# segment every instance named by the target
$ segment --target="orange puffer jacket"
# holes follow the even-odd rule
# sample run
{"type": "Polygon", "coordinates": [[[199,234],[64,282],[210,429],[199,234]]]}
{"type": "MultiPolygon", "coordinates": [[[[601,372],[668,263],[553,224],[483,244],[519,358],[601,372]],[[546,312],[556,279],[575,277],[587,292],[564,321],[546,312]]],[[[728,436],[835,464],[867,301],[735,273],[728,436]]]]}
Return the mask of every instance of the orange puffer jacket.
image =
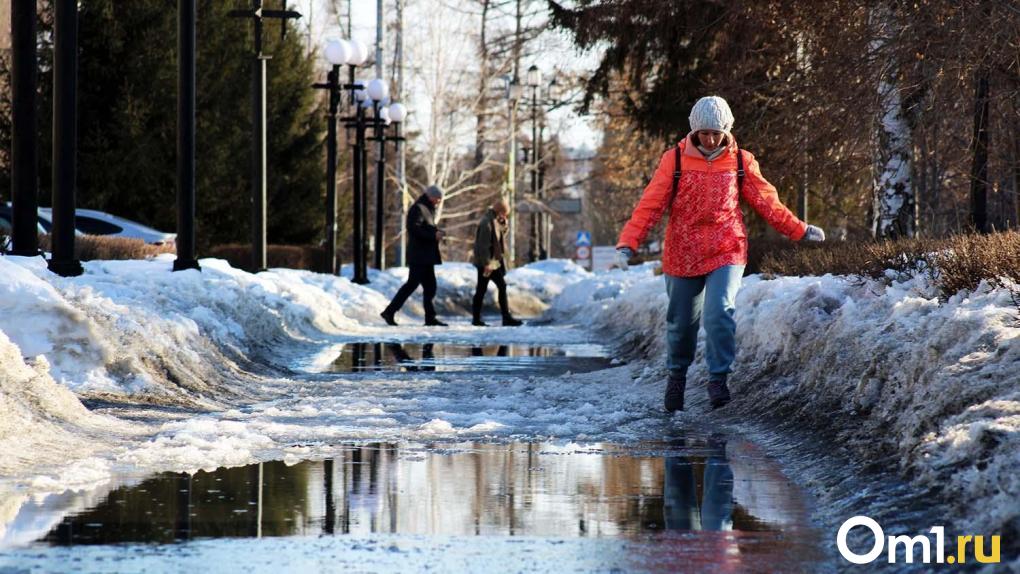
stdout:
{"type": "MultiPolygon", "coordinates": [[[[752,154],[742,149],[745,177],[742,191],[737,188],[737,144],[729,135],[726,150],[712,161],[707,160],[692,142],[690,135],[680,143],[682,169],[677,193],[670,212],[663,252],[663,271],[671,276],[692,277],[705,275],[725,265],[745,265],[747,261],[747,234],[739,204],[739,195],[776,230],[794,241],[800,241],[807,226],[779,201],[775,187],[764,179],[752,154]]],[[[671,149],[663,154],[656,172],[622,231],[617,246],[635,250],[661,218],[669,202],[675,164],[675,150],[671,149]]]]}

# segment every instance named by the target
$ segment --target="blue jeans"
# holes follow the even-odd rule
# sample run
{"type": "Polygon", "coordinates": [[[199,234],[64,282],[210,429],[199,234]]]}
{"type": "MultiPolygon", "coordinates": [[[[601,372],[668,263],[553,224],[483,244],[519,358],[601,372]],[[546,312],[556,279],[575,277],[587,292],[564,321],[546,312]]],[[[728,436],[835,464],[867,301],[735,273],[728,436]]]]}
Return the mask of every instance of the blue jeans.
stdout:
{"type": "Polygon", "coordinates": [[[734,317],[736,296],[740,286],[744,265],[731,265],[721,267],[704,276],[694,277],[676,277],[665,274],[667,291],[669,298],[666,320],[667,324],[667,367],[671,372],[686,371],[694,361],[699,327],[703,314],[706,334],[706,356],[710,378],[723,378],[730,373],[736,350],[735,337],[736,324],[734,317]]]}

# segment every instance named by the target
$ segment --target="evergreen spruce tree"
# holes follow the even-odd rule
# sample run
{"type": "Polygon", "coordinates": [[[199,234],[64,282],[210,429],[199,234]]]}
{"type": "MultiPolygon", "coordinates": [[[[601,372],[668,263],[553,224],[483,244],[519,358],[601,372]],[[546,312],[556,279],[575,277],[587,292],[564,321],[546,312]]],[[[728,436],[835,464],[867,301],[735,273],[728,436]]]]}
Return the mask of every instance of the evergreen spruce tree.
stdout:
{"type": "MultiPolygon", "coordinates": [[[[165,0],[81,0],[79,22],[79,155],[78,206],[108,211],[172,232],[176,226],[177,5],[165,0]]],[[[247,242],[250,236],[252,22],[227,16],[231,9],[244,7],[244,2],[198,1],[197,44],[197,232],[200,247],[229,242],[247,242]]],[[[268,230],[270,243],[308,243],[321,239],[323,172],[321,149],[325,126],[311,85],[315,79],[313,56],[304,52],[302,39],[292,30],[281,40],[279,20],[265,26],[265,52],[273,57],[268,64],[267,124],[268,138],[268,230]]],[[[50,21],[44,12],[40,28],[40,204],[49,205],[52,85],[50,21]]],[[[9,111],[0,126],[0,141],[9,141],[9,111]]],[[[9,181],[9,167],[4,166],[3,180],[9,181]]]]}

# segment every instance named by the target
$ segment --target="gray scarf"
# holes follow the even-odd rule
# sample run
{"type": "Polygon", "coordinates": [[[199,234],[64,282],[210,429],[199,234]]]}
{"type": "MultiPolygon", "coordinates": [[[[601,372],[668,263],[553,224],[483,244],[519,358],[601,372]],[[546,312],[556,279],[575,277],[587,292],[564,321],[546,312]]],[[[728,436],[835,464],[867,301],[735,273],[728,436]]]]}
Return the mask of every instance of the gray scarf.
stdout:
{"type": "Polygon", "coordinates": [[[711,161],[715,159],[719,156],[725,151],[726,147],[725,145],[721,145],[714,150],[710,152],[700,145],[696,145],[697,149],[704,155],[707,160],[711,161]]]}

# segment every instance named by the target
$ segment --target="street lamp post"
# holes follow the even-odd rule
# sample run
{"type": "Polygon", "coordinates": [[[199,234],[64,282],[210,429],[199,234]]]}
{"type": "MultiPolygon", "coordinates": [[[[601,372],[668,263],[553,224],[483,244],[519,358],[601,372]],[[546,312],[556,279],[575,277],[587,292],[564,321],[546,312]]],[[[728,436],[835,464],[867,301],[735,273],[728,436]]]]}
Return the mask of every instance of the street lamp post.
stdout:
{"type": "MultiPolygon", "coordinates": [[[[531,104],[532,108],[532,144],[534,151],[532,155],[531,180],[532,196],[536,201],[540,200],[539,192],[538,171],[540,159],[540,144],[538,140],[538,94],[541,83],[541,72],[536,65],[532,65],[527,71],[527,84],[532,90],[531,104]]],[[[533,211],[530,217],[531,221],[530,238],[529,261],[533,262],[543,257],[542,236],[539,230],[539,223],[540,213],[533,211]]]]}
{"type": "Polygon", "coordinates": [[[511,265],[516,265],[516,225],[517,221],[516,204],[516,184],[517,142],[516,135],[517,110],[523,88],[516,77],[505,76],[506,82],[506,97],[509,103],[509,134],[507,168],[504,195],[511,210],[509,221],[509,239],[508,244],[509,260],[511,265]]]}
{"type": "Polygon", "coordinates": [[[375,246],[376,266],[381,268],[383,262],[382,255],[384,218],[385,176],[385,141],[404,141],[401,136],[385,137],[384,128],[392,122],[398,125],[406,118],[407,110],[402,104],[396,103],[385,106],[386,97],[385,88],[381,88],[383,80],[377,79],[356,91],[356,99],[358,103],[354,117],[344,118],[345,126],[355,128],[355,164],[354,168],[355,184],[354,206],[355,218],[355,259],[353,281],[360,284],[367,284],[367,244],[365,240],[367,233],[367,192],[366,156],[366,140],[380,141],[380,160],[377,165],[375,246]],[[369,120],[373,125],[373,137],[365,138],[369,120]],[[366,108],[372,108],[374,112],[372,119],[367,118],[365,112],[366,108]],[[374,94],[379,100],[372,98],[374,94]]]}
{"type": "Polygon", "coordinates": [[[539,92],[542,87],[542,74],[536,65],[532,65],[527,71],[527,85],[532,91],[530,102],[526,103],[532,107],[532,151],[530,167],[531,175],[532,198],[536,207],[531,213],[531,221],[529,257],[530,261],[548,258],[550,254],[551,238],[551,221],[548,209],[544,202],[544,164],[542,138],[545,120],[545,107],[550,105],[550,110],[559,105],[554,99],[553,93],[558,85],[554,77],[546,88],[546,98],[539,99],[539,92]]]}
{"type": "Polygon", "coordinates": [[[12,193],[12,232],[13,254],[23,256],[39,255],[37,219],[38,199],[38,172],[36,91],[38,83],[36,34],[37,0],[13,0],[11,4],[11,99],[12,133],[10,162],[12,193]]]}
{"type": "Polygon", "coordinates": [[[353,50],[350,43],[342,40],[332,40],[327,43],[325,50],[326,59],[332,65],[327,77],[327,82],[314,84],[315,88],[328,90],[329,103],[327,133],[326,212],[325,241],[325,254],[326,272],[334,276],[338,269],[336,253],[336,236],[337,230],[336,217],[337,207],[336,184],[337,150],[337,118],[341,97],[340,67],[350,61],[353,50]]]}
{"type": "Polygon", "coordinates": [[[196,128],[195,118],[196,102],[196,0],[178,0],[178,80],[177,207],[177,219],[176,258],[173,265],[173,271],[192,269],[201,270],[195,255],[195,173],[196,163],[195,150],[196,128]]]}
{"type": "Polygon", "coordinates": [[[254,43],[252,86],[252,122],[253,126],[252,157],[252,271],[261,271],[267,269],[266,246],[266,215],[267,199],[266,156],[266,63],[271,57],[263,53],[263,32],[264,18],[281,19],[282,33],[286,31],[286,20],[300,18],[302,14],[291,10],[264,10],[262,0],[252,0],[252,8],[248,10],[232,10],[228,15],[232,17],[253,19],[254,25],[254,43]]]}
{"type": "Polygon", "coordinates": [[[77,0],[54,0],[53,97],[53,154],[52,235],[51,258],[48,263],[48,269],[62,276],[77,276],[83,273],[81,263],[74,258],[75,228],[77,129],[77,87],[78,49],[77,0]]]}
{"type": "MultiPolygon", "coordinates": [[[[384,267],[385,239],[385,175],[386,150],[385,143],[390,140],[398,145],[404,141],[399,129],[407,114],[407,108],[402,103],[393,103],[385,105],[387,98],[383,97],[382,101],[375,101],[375,134],[372,139],[378,142],[378,158],[376,172],[376,201],[375,242],[376,246],[375,257],[375,265],[380,270],[384,267]],[[385,128],[392,124],[396,133],[392,136],[385,136],[385,128]]],[[[402,194],[403,190],[399,188],[398,193],[402,194]]]]}
{"type": "Polygon", "coordinates": [[[355,114],[353,125],[355,132],[355,142],[353,146],[354,192],[353,202],[354,220],[354,231],[353,235],[354,251],[354,257],[353,282],[359,284],[368,284],[366,256],[367,256],[366,241],[366,204],[365,135],[366,125],[364,104],[367,96],[359,83],[358,88],[355,92],[355,114]]]}
{"type": "Polygon", "coordinates": [[[336,241],[336,213],[337,209],[336,188],[336,125],[338,108],[342,102],[340,90],[349,91],[349,104],[356,107],[355,118],[343,118],[346,127],[356,127],[356,135],[352,150],[354,174],[353,185],[353,282],[361,284],[369,283],[364,265],[364,249],[363,245],[364,229],[363,218],[364,186],[364,117],[361,103],[364,98],[364,86],[355,80],[356,68],[364,64],[368,57],[368,47],[362,42],[353,39],[329,41],[326,48],[326,56],[332,67],[327,83],[314,86],[330,90],[330,107],[327,152],[326,245],[329,272],[336,273],[339,267],[336,263],[335,249],[336,241]],[[339,66],[348,65],[348,82],[341,85],[339,66]]]}
{"type": "Polygon", "coordinates": [[[376,169],[374,248],[374,267],[379,270],[383,269],[385,260],[384,207],[385,167],[385,143],[384,130],[389,121],[389,109],[384,102],[388,97],[388,86],[384,80],[377,78],[368,83],[367,92],[373,103],[374,140],[378,141],[378,148],[376,169]]]}

